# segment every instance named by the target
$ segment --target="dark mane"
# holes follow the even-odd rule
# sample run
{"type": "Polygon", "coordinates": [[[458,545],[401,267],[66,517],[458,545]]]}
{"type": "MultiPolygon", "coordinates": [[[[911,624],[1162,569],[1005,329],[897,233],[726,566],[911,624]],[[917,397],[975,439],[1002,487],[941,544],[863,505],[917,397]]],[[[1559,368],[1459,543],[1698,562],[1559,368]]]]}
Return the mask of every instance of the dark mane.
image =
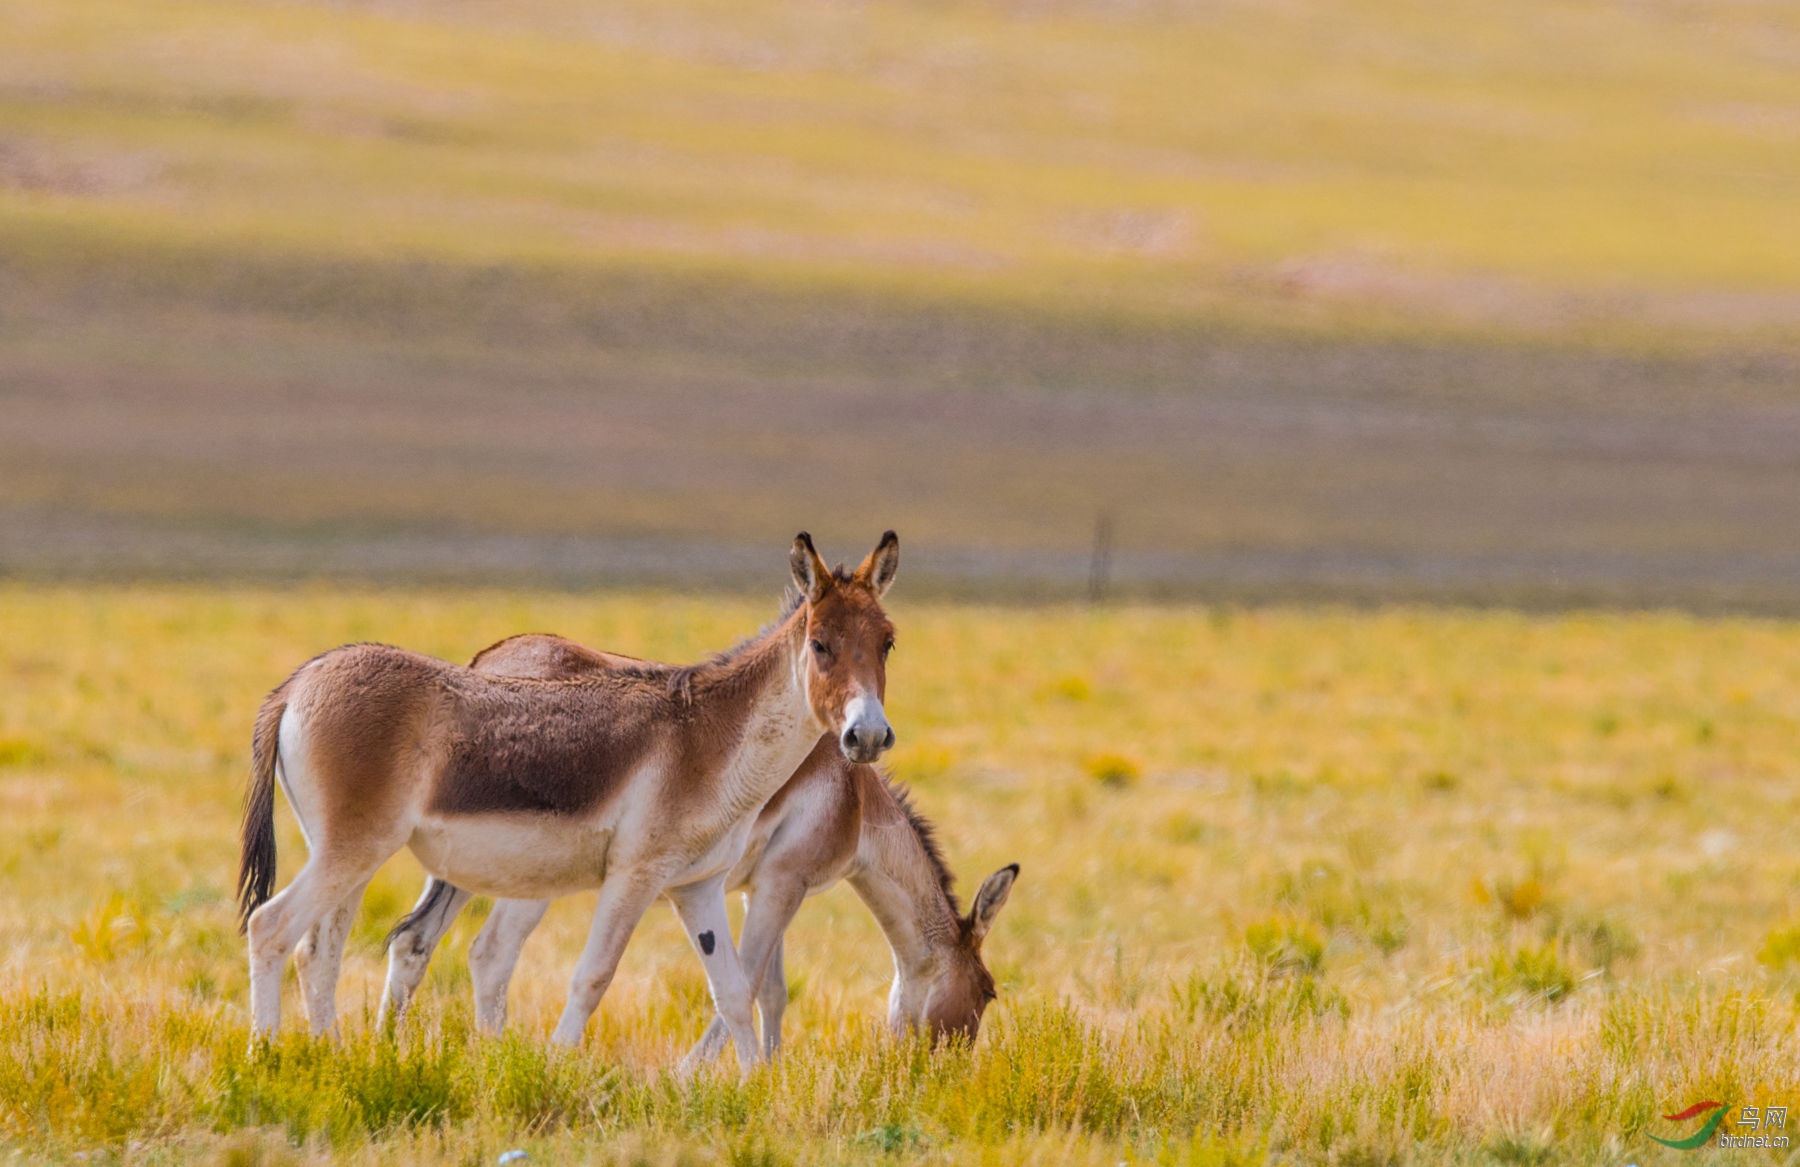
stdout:
{"type": "Polygon", "coordinates": [[[895,782],[883,771],[880,776],[883,784],[901,810],[919,842],[937,878],[943,893],[954,915],[961,917],[962,910],[954,889],[955,879],[942,854],[935,826],[914,807],[908,788],[895,782]]]}
{"type": "Polygon", "coordinates": [[[804,596],[790,587],[784,595],[783,604],[776,617],[753,635],[742,639],[728,648],[694,664],[681,666],[655,662],[614,670],[616,674],[648,679],[663,679],[670,693],[688,701],[692,700],[695,681],[701,674],[727,668],[748,650],[761,642],[784,623],[804,603],[804,596]]]}

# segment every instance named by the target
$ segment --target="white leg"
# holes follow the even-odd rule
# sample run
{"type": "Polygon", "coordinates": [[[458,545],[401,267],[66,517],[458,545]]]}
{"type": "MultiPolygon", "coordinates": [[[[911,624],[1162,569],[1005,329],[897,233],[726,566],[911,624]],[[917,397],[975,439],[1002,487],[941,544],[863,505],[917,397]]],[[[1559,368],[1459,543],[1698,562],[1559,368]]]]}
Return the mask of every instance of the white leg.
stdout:
{"type": "MultiPolygon", "coordinates": [[[[753,994],[732,941],[724,893],[724,875],[668,892],[690,941],[700,955],[717,1013],[724,1021],[737,1051],[740,1068],[747,1071],[762,1058],[756,1037],[752,1007],[753,994]]],[[[683,1065],[692,1068],[691,1056],[683,1065]]]]}
{"type": "Polygon", "coordinates": [[[310,1023],[312,1015],[311,984],[313,969],[312,955],[320,943],[319,934],[324,922],[313,925],[296,946],[293,952],[300,991],[300,1005],[302,1014],[310,1023]]]}
{"type": "Polygon", "coordinates": [[[485,923],[470,947],[469,964],[474,991],[477,1027],[483,1032],[498,1033],[505,1027],[508,986],[524,943],[545,915],[550,901],[501,899],[496,901],[485,923]]]}
{"type": "Polygon", "coordinates": [[[379,1007],[378,1021],[383,1027],[402,1018],[427,971],[432,955],[464,906],[472,898],[472,894],[429,876],[425,888],[414,909],[390,937],[388,948],[388,968],[385,986],[379,1007]]]}
{"type": "Polygon", "coordinates": [[[730,1028],[724,1017],[715,1010],[708,1027],[697,1042],[683,1058],[680,1066],[682,1070],[689,1071],[701,1065],[709,1064],[718,1058],[731,1038],[730,1028]]]}
{"type": "Polygon", "coordinates": [[[609,986],[631,935],[642,916],[661,891],[662,878],[621,872],[613,874],[602,884],[589,936],[572,979],[568,1001],[551,1039],[553,1043],[571,1046],[578,1044],[588,1020],[609,986]]]}
{"type": "Polygon", "coordinates": [[[767,965],[757,993],[757,1001],[761,1019],[764,1056],[771,1059],[778,1053],[781,1042],[782,1017],[789,997],[784,966],[784,940],[778,939],[767,965]]]}
{"type": "Polygon", "coordinates": [[[359,910],[368,881],[364,880],[318,921],[295,949],[295,960],[304,1009],[314,1035],[336,1031],[336,998],[345,944],[359,910]]]}
{"type": "MultiPolygon", "coordinates": [[[[763,1008],[761,1049],[767,1057],[779,1044],[780,1014],[786,1003],[786,985],[779,955],[783,936],[804,898],[806,885],[800,880],[765,881],[746,897],[747,909],[739,947],[745,978],[760,1002],[769,991],[767,970],[772,967],[781,1002],[771,1016],[768,1005],[763,1008]]],[[[717,1057],[731,1032],[726,1020],[721,1016],[716,1018],[684,1060],[687,1065],[708,1062],[717,1057]]]]}
{"type": "Polygon", "coordinates": [[[766,1056],[772,1056],[779,1047],[782,1015],[787,1002],[787,988],[783,956],[785,933],[804,900],[807,888],[803,879],[792,877],[762,881],[747,906],[743,942],[744,963],[756,992],[762,1019],[763,1048],[766,1056]]]}
{"type": "Polygon", "coordinates": [[[315,852],[291,885],[255,910],[247,922],[253,1035],[270,1035],[279,1027],[281,1008],[281,976],[287,958],[299,942],[355,889],[364,885],[380,865],[381,859],[356,865],[315,852]]]}

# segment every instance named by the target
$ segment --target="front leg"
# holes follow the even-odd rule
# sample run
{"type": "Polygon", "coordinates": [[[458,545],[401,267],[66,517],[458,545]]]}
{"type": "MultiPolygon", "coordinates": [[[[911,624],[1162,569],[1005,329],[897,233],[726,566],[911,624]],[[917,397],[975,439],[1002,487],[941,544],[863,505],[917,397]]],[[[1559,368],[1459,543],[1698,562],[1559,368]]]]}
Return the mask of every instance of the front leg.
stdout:
{"type": "Polygon", "coordinates": [[[788,986],[786,981],[784,963],[784,938],[778,938],[757,991],[757,999],[761,1020],[764,1056],[772,1059],[780,1049],[782,1020],[788,1000],[788,986]]]}
{"type": "MultiPolygon", "coordinates": [[[[724,893],[725,874],[686,887],[669,889],[668,893],[689,939],[700,956],[718,1015],[722,1017],[736,1049],[741,1070],[748,1072],[761,1058],[752,1009],[752,991],[732,941],[724,893]]],[[[692,1068],[700,1046],[683,1063],[684,1068],[692,1068]]]]}
{"type": "Polygon", "coordinates": [[[661,879],[638,873],[615,872],[602,884],[589,936],[572,978],[569,997],[551,1039],[553,1043],[572,1047],[580,1042],[585,1025],[607,990],[635,926],[661,891],[661,879]]]}
{"type": "Polygon", "coordinates": [[[743,960],[756,991],[761,1016],[764,1054],[772,1057],[779,1047],[782,1017],[787,1001],[787,987],[783,957],[785,933],[805,899],[808,889],[806,880],[798,875],[789,874],[770,878],[760,884],[747,908],[743,935],[743,960]]]}
{"type": "MultiPolygon", "coordinates": [[[[807,888],[804,880],[797,877],[761,878],[746,897],[747,908],[739,945],[741,964],[762,1012],[762,1049],[765,1057],[772,1056],[779,1045],[781,1016],[786,1003],[786,985],[781,956],[784,935],[804,899],[807,888]]],[[[684,1060],[689,1065],[716,1059],[730,1033],[723,1016],[717,1018],[684,1060]]]]}
{"type": "Polygon", "coordinates": [[[524,944],[547,911],[550,900],[497,899],[488,917],[469,950],[469,964],[475,1000],[477,1028],[483,1032],[499,1033],[506,1023],[508,986],[524,944]]]}

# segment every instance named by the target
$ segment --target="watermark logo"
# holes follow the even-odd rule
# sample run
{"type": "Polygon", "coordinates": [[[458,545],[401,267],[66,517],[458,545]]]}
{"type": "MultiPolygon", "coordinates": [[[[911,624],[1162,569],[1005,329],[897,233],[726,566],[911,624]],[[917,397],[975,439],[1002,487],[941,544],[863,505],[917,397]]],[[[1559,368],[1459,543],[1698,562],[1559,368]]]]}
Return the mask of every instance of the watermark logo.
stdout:
{"type": "Polygon", "coordinates": [[[1710,1116],[1697,1132],[1688,1137],[1679,1139],[1666,1139],[1646,1132],[1653,1141],[1677,1149],[1688,1150],[1695,1149],[1707,1143],[1721,1124],[1729,1109],[1718,1101],[1701,1101],[1678,1112],[1661,1116],[1668,1122],[1685,1122],[1711,1111],[1710,1116]]]}
{"type": "Polygon", "coordinates": [[[1706,1115],[1700,1129],[1685,1137],[1672,1139],[1645,1132],[1653,1141],[1675,1149],[1692,1150],[1712,1143],[1716,1135],[1719,1148],[1786,1148],[1789,1144],[1788,1136],[1769,1132],[1784,1132],[1788,1110],[1786,1106],[1737,1106],[1737,1117],[1734,1123],[1722,1130],[1733,1107],[1711,1100],[1696,1103],[1680,1111],[1662,1116],[1667,1122],[1684,1123],[1706,1115]]]}

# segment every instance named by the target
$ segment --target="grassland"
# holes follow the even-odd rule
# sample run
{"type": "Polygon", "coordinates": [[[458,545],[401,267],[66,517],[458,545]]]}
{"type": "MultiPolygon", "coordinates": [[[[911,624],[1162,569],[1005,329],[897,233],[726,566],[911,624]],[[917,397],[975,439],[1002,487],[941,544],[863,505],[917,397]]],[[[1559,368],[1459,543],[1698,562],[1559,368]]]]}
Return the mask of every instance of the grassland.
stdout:
{"type": "Polygon", "coordinates": [[[0,9],[0,573],[572,582],[668,581],[649,541],[739,587],[743,551],[806,526],[835,540],[894,525],[948,592],[1078,592],[1097,515],[1114,519],[1120,575],[1139,595],[1415,597],[1798,607],[1800,243],[1791,204],[1800,170],[1800,27],[1786,5],[1579,0],[1105,3],[576,2],[299,3],[225,0],[19,0],[0,9]]]}
{"type": "MultiPolygon", "coordinates": [[[[988,947],[1002,995],[974,1049],[928,1052],[875,1031],[889,969],[878,932],[844,888],[808,903],[790,935],[789,1056],[741,1083],[726,1072],[681,1082],[668,1071],[705,1020],[704,986],[666,910],[648,917],[581,1051],[559,1058],[541,1048],[583,933],[585,903],[560,904],[526,952],[514,993],[515,1035],[495,1042],[471,1037],[462,924],[425,987],[419,1020],[392,1043],[371,1032],[383,932],[417,890],[417,868],[397,859],[370,890],[344,981],[348,1036],[335,1046],[288,1034],[270,1057],[248,1061],[243,958],[227,899],[249,720],[260,695],[301,658],[346,639],[379,638],[455,659],[510,631],[549,628],[626,651],[686,660],[757,627],[768,604],[657,595],[7,586],[0,598],[0,1128],[14,1157],[135,1162],[481,1162],[521,1145],[539,1162],[683,1163],[908,1162],[1675,1163],[1643,1134],[1672,1129],[1655,1116],[1703,1097],[1767,1106],[1796,1100],[1800,881],[1792,835],[1800,625],[1673,615],[1274,608],[995,609],[900,602],[891,707],[902,739],[893,764],[937,822],[964,886],[1005,861],[1023,862],[1022,880],[988,947]]],[[[284,873],[303,852],[284,810],[284,873]]]]}
{"type": "MultiPolygon", "coordinates": [[[[1620,326],[1646,340],[1679,331],[1792,334],[1800,242],[1787,193],[1800,177],[1799,23],[1780,5],[1530,3],[1052,4],[619,3],[600,10],[570,1],[333,4],[20,0],[5,11],[0,237],[23,263],[56,268],[102,253],[225,254],[751,274],[765,283],[1310,326],[1534,330],[1620,326]]],[[[182,272],[139,270],[140,279],[180,284],[182,272]]]]}

